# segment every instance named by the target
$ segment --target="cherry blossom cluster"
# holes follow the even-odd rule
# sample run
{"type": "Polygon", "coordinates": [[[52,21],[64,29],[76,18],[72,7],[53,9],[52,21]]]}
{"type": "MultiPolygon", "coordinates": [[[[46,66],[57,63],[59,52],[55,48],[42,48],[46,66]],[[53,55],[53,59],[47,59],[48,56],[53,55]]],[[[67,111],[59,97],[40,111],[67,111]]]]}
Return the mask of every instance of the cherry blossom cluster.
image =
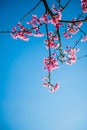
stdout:
{"type": "MultiPolygon", "coordinates": [[[[31,26],[32,24],[32,28],[30,31],[27,27],[26,29],[23,25],[21,25],[20,21],[16,26],[12,28],[11,36],[15,39],[19,38],[20,39],[25,40],[23,41],[28,41],[29,40],[28,36],[41,37],[44,35],[44,34],[40,32],[38,26],[37,27],[34,23],[33,25],[33,22],[32,22],[31,26]]],[[[32,18],[35,19],[35,16],[31,16],[34,17],[32,18]]],[[[29,22],[27,23],[28,25],[29,23],[29,22]]],[[[33,20],[32,21],[35,21],[33,20]]],[[[30,22],[31,23],[31,21],[30,22]]]]}
{"type": "MultiPolygon", "coordinates": [[[[57,5],[53,4],[51,10],[51,14],[48,10],[47,12],[40,16],[42,17],[38,18],[37,15],[32,15],[32,16],[31,20],[27,21],[24,27],[21,23],[20,21],[16,26],[12,28],[11,36],[15,39],[19,38],[20,39],[25,40],[23,41],[28,41],[30,36],[39,37],[47,36],[45,37],[47,37],[44,41],[46,48],[49,52],[49,56],[43,59],[44,67],[44,71],[45,69],[48,73],[48,76],[44,77],[43,82],[44,80],[43,86],[49,89],[49,92],[54,92],[59,88],[60,84],[58,83],[57,82],[54,86],[51,82],[51,74],[53,70],[59,68],[59,61],[64,63],[64,62],[69,65],[71,65],[77,61],[77,53],[79,50],[79,49],[68,46],[66,46],[66,48],[63,52],[62,48],[62,44],[60,38],[60,32],[58,32],[60,28],[60,27],[64,27],[64,24],[61,22],[59,21],[62,21],[62,10],[64,10],[60,7],[56,7],[56,6],[57,5]],[[46,28],[46,34],[40,31],[41,26],[46,25],[47,25],[47,26],[44,27],[48,27],[48,25],[51,25],[50,27],[54,27],[52,29],[54,30],[50,31],[48,30],[50,29],[46,28]],[[58,56],[57,54],[58,51],[58,56]]],[[[79,17],[79,19],[74,18],[74,19],[69,22],[65,23],[67,26],[65,30],[63,32],[64,37],[69,39],[70,38],[80,30],[82,33],[81,29],[82,23],[79,17]],[[79,22],[77,21],[80,20],[79,22]]],[[[87,0],[81,0],[82,9],[85,14],[87,11],[87,0]]],[[[87,41],[87,36],[85,33],[85,35],[81,40],[82,42],[87,41]]]]}
{"type": "Polygon", "coordinates": [[[85,35],[81,40],[81,42],[83,42],[87,41],[87,35],[85,35]]]}
{"type": "Polygon", "coordinates": [[[76,62],[77,58],[77,56],[76,55],[79,50],[80,49],[75,48],[72,48],[68,46],[66,46],[66,50],[64,50],[65,57],[64,57],[66,61],[65,63],[69,65],[71,65],[76,62]]]}
{"type": "Polygon", "coordinates": [[[50,31],[51,32],[48,32],[47,36],[47,40],[43,41],[46,43],[46,47],[50,52],[49,56],[46,58],[44,58],[44,67],[45,65],[44,70],[47,70],[48,72],[48,76],[43,78],[45,79],[43,85],[43,86],[49,88],[49,92],[53,92],[57,90],[58,87],[59,89],[59,83],[56,83],[54,86],[50,81],[50,79],[49,81],[47,80],[49,76],[49,79],[51,78],[50,75],[53,70],[59,68],[58,61],[56,58],[56,52],[52,53],[51,54],[51,50],[58,50],[58,49],[60,45],[61,44],[55,42],[59,40],[59,37],[55,35],[50,31]]]}
{"type": "Polygon", "coordinates": [[[65,38],[71,38],[72,36],[72,34],[76,34],[79,30],[82,25],[82,22],[76,22],[78,23],[74,22],[77,20],[75,19],[73,19],[71,24],[70,22],[67,27],[67,32],[66,30],[63,34],[65,38]]]}
{"type": "Polygon", "coordinates": [[[54,92],[59,88],[60,84],[57,83],[54,85],[49,82],[49,77],[47,76],[48,77],[44,77],[43,82],[44,80],[43,86],[49,89],[49,92],[53,93],[54,92]]]}
{"type": "Polygon", "coordinates": [[[50,57],[46,57],[48,58],[44,58],[44,66],[45,64],[44,70],[47,69],[48,71],[49,72],[50,72],[55,69],[59,67],[58,64],[58,62],[56,58],[50,57]]]}
{"type": "Polygon", "coordinates": [[[87,0],[81,0],[81,4],[83,12],[86,13],[87,13],[87,0]]]}
{"type": "Polygon", "coordinates": [[[62,9],[59,9],[59,10],[55,8],[55,4],[53,4],[52,7],[53,14],[54,12],[56,15],[55,14],[51,20],[49,20],[50,23],[54,25],[57,30],[61,25],[62,27],[62,23],[59,22],[60,19],[61,21],[62,15],[62,9]]]}
{"type": "Polygon", "coordinates": [[[55,8],[54,10],[54,4],[52,8],[53,12],[54,12],[57,14],[52,17],[51,18],[48,12],[48,14],[44,14],[39,18],[37,18],[37,15],[32,15],[32,19],[29,21],[25,23],[30,26],[28,27],[31,28],[30,30],[22,25],[21,25],[20,21],[15,27],[12,28],[11,36],[15,39],[19,38],[20,39],[25,40],[23,41],[28,41],[29,40],[28,36],[40,37],[44,36],[44,34],[40,32],[40,26],[44,24],[45,23],[53,24],[57,30],[61,25],[62,27],[62,24],[57,21],[61,20],[61,15],[62,17],[61,12],[59,9],[58,12],[55,8]]]}
{"type": "Polygon", "coordinates": [[[19,23],[14,27],[12,29],[11,36],[15,39],[19,38],[25,41],[28,41],[29,39],[26,35],[26,34],[31,35],[31,32],[28,32],[28,29],[23,26],[19,23]]]}
{"type": "Polygon", "coordinates": [[[78,29],[82,26],[82,22],[75,23],[76,19],[73,19],[72,22],[74,23],[70,23],[69,22],[67,31],[71,34],[75,34],[80,30],[78,29]]]}
{"type": "Polygon", "coordinates": [[[43,86],[47,88],[49,88],[49,92],[55,92],[59,87],[59,83],[56,83],[54,86],[50,81],[50,77],[51,79],[50,75],[52,70],[59,68],[58,61],[56,58],[52,57],[52,56],[56,56],[56,52],[55,54],[54,52],[51,57],[48,57],[44,59],[44,66],[45,64],[44,70],[47,70],[49,74],[48,76],[44,77],[43,82],[44,80],[43,86]]]}
{"type": "Polygon", "coordinates": [[[44,43],[46,43],[46,48],[49,49],[49,48],[58,49],[58,48],[60,44],[55,42],[58,41],[58,36],[52,34],[54,33],[50,32],[48,34],[48,40],[44,40],[44,43]]]}

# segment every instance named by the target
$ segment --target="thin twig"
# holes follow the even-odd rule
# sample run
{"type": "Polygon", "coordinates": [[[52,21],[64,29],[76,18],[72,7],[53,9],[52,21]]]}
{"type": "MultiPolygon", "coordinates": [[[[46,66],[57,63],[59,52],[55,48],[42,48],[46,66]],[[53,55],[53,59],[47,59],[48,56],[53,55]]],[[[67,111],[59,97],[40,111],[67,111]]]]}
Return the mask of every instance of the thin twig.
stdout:
{"type": "Polygon", "coordinates": [[[80,57],[77,58],[77,60],[87,57],[87,53],[86,55],[84,55],[80,57]]]}
{"type": "Polygon", "coordinates": [[[76,42],[73,48],[74,48],[78,45],[82,38],[82,37],[81,35],[78,41],[76,41],[76,42]]]}
{"type": "MultiPolygon", "coordinates": [[[[27,29],[27,32],[26,30],[14,31],[15,34],[17,32],[26,32],[27,33],[37,28],[35,27],[31,27],[33,28],[27,29]]],[[[0,34],[4,34],[9,33],[7,34],[12,33],[13,33],[13,32],[13,31],[0,31],[0,34]]],[[[43,23],[39,25],[38,28],[39,28],[45,24],[43,23]]]]}
{"type": "Polygon", "coordinates": [[[60,2],[60,0],[55,0],[58,2],[59,6],[59,7],[63,8],[60,2]]]}
{"type": "Polygon", "coordinates": [[[86,22],[87,20],[87,16],[86,18],[79,20],[71,21],[73,20],[59,20],[59,22],[66,23],[75,23],[82,22],[86,22]]]}
{"type": "Polygon", "coordinates": [[[34,7],[21,18],[20,23],[33,11],[35,10],[42,1],[43,0],[40,0],[34,7]]]}
{"type": "Polygon", "coordinates": [[[70,0],[64,5],[66,6],[62,7],[62,11],[68,6],[71,1],[72,0],[70,0]]]}

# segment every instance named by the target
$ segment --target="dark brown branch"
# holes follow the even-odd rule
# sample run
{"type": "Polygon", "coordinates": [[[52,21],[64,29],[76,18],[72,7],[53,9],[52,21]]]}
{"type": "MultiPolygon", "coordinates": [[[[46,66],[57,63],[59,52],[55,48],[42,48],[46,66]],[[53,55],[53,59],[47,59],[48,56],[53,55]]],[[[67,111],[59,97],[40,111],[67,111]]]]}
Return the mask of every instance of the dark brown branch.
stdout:
{"type": "Polygon", "coordinates": [[[40,0],[34,7],[21,18],[20,23],[33,11],[35,10],[42,1],[43,0],[40,0]]]}
{"type": "MultiPolygon", "coordinates": [[[[35,27],[31,27],[33,28],[27,29],[27,32],[26,30],[18,31],[14,31],[15,34],[17,32],[26,32],[26,33],[31,31],[37,28],[35,27]]],[[[13,31],[4,31],[0,31],[0,34],[4,34],[9,33],[7,34],[12,33],[13,33],[13,32],[13,31]]],[[[39,25],[38,28],[39,28],[43,25],[45,24],[43,23],[39,25]]]]}
{"type": "Polygon", "coordinates": [[[47,11],[51,16],[52,18],[54,15],[50,9],[48,5],[46,0],[42,0],[43,4],[44,4],[45,8],[47,11]]]}
{"type": "Polygon", "coordinates": [[[74,48],[78,45],[82,38],[82,35],[77,42],[76,40],[76,42],[73,48],[74,48]]]}
{"type": "Polygon", "coordinates": [[[87,21],[87,17],[84,19],[72,21],[70,20],[59,20],[59,22],[66,23],[75,23],[82,22],[86,22],[87,21]]]}
{"type": "Polygon", "coordinates": [[[71,1],[72,0],[70,0],[64,5],[66,6],[62,7],[62,11],[68,6],[71,1]]]}
{"type": "MultiPolygon", "coordinates": [[[[87,20],[87,16],[85,19],[77,20],[73,22],[74,21],[68,20],[59,20],[59,22],[66,23],[75,23],[82,22],[86,22],[87,20]]],[[[13,31],[0,31],[1,34],[10,33],[13,31]]],[[[36,28],[34,28],[34,27],[28,30],[29,31],[30,31],[36,28]]],[[[43,25],[45,24],[43,23],[38,26],[39,27],[43,25]]]]}
{"type": "Polygon", "coordinates": [[[58,2],[59,6],[59,7],[63,8],[60,2],[60,0],[55,0],[58,2]]]}

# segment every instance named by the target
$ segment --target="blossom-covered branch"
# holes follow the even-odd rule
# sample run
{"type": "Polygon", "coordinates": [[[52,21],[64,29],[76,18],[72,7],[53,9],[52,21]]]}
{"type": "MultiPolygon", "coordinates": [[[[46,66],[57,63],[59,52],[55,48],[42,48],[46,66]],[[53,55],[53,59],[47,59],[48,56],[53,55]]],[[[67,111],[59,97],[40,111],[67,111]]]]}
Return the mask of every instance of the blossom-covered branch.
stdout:
{"type": "Polygon", "coordinates": [[[77,60],[82,58],[87,57],[87,55],[84,55],[80,57],[77,57],[77,53],[81,50],[75,47],[81,42],[87,41],[87,32],[84,31],[82,27],[87,21],[87,15],[86,17],[87,11],[87,0],[81,0],[82,13],[80,14],[78,18],[75,17],[69,20],[65,19],[63,19],[63,13],[66,8],[67,7],[68,7],[71,0],[68,0],[66,4],[63,7],[62,2],[63,1],[57,0],[57,4],[53,3],[51,8],[50,8],[48,3],[47,0],[40,0],[30,11],[25,14],[17,24],[17,25],[13,27],[11,31],[0,31],[0,33],[4,34],[7,33],[9,34],[10,33],[13,39],[21,39],[28,42],[31,36],[36,37],[44,37],[44,41],[42,41],[45,45],[46,48],[48,52],[48,56],[43,60],[44,66],[44,70],[48,71],[47,72],[47,77],[46,75],[43,79],[43,86],[44,86],[49,89],[49,92],[54,92],[58,89],[60,84],[59,83],[53,84],[52,79],[52,71],[60,68],[60,63],[64,63],[70,65],[71,65],[77,61],[77,60]],[[43,14],[38,18],[39,17],[35,14],[31,16],[33,17],[28,21],[22,25],[23,20],[34,10],[36,10],[36,8],[41,4],[43,4],[44,5],[45,13],[43,11],[43,14]],[[62,37],[66,39],[69,39],[74,37],[78,32],[81,35],[80,38],[76,39],[75,43],[73,46],[67,45],[66,47],[62,47],[64,46],[64,43],[62,43],[62,37]],[[44,27],[44,31],[41,30],[42,25],[44,27]],[[46,35],[45,33],[46,31],[46,35]]]}

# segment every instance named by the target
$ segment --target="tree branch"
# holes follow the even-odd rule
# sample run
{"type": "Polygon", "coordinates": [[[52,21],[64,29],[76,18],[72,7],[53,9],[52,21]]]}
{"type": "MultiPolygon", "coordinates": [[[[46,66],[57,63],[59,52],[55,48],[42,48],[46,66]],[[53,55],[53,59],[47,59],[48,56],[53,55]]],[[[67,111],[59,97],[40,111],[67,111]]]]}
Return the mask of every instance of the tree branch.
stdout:
{"type": "Polygon", "coordinates": [[[43,4],[44,4],[45,8],[51,16],[52,18],[54,15],[50,9],[48,5],[46,0],[42,0],[43,4]]]}
{"type": "MultiPolygon", "coordinates": [[[[48,27],[46,23],[46,30],[48,43],[49,45],[49,50],[48,48],[49,54],[49,58],[51,58],[51,51],[49,39],[48,34],[48,27]]],[[[48,74],[49,73],[48,77],[49,79],[49,84],[51,84],[51,72],[49,70],[48,74]]],[[[50,60],[49,63],[50,65],[50,60]]]]}
{"type": "Polygon", "coordinates": [[[40,0],[34,7],[21,18],[20,23],[33,11],[35,10],[42,1],[43,0],[40,0]]]}

